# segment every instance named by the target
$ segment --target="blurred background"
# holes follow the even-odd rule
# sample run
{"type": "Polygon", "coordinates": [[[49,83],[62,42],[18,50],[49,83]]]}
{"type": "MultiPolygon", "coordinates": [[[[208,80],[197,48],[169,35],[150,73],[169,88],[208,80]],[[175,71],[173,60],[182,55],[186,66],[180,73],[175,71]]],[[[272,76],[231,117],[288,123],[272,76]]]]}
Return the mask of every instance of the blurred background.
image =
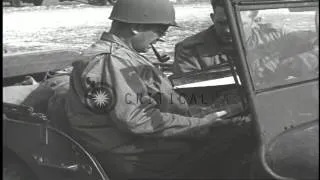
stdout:
{"type": "MultiPolygon", "coordinates": [[[[94,5],[73,1],[69,1],[59,2],[59,0],[43,0],[42,5],[36,6],[31,3],[21,2],[20,7],[14,7],[8,2],[3,2],[3,52],[7,53],[16,52],[23,52],[33,50],[42,50],[59,49],[64,48],[81,50],[87,47],[97,40],[103,31],[108,31],[111,22],[108,18],[112,8],[109,2],[104,5],[94,5]]],[[[166,42],[158,43],[156,46],[159,52],[168,54],[173,59],[174,44],[185,38],[209,27],[212,23],[209,15],[212,11],[209,0],[170,0],[175,4],[177,21],[180,27],[176,27],[170,28],[165,38],[166,42]]],[[[146,55],[154,58],[153,52],[151,52],[146,55]]]]}

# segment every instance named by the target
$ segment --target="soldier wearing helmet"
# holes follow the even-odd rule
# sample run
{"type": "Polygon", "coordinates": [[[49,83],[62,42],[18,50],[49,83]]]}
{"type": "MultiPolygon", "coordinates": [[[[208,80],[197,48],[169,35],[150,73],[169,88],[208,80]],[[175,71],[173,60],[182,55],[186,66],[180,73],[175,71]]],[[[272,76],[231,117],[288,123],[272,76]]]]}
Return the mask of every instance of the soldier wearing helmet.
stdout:
{"type": "MultiPolygon", "coordinates": [[[[148,51],[150,44],[156,43],[166,32],[170,26],[176,26],[174,9],[172,4],[167,0],[120,0],[114,6],[110,16],[113,23],[109,32],[104,32],[99,40],[83,52],[81,60],[74,62],[70,80],[70,88],[66,96],[65,110],[74,136],[78,137],[83,143],[97,158],[112,179],[147,178],[176,177],[186,177],[187,172],[194,169],[195,164],[202,164],[205,159],[201,159],[205,153],[213,151],[194,145],[199,140],[208,141],[209,128],[216,127],[230,123],[232,120],[221,120],[221,116],[228,112],[221,111],[208,114],[201,117],[191,117],[188,105],[184,99],[175,92],[169,80],[143,56],[138,53],[148,51]]],[[[54,104],[50,107],[54,110],[54,104]]]]}

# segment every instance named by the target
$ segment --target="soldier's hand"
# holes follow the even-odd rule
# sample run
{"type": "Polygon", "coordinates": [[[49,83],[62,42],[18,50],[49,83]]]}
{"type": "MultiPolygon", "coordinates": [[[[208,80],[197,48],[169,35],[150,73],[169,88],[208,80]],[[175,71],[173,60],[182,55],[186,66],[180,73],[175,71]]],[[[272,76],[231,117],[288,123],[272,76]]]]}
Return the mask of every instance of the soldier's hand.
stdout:
{"type": "Polygon", "coordinates": [[[251,118],[248,116],[238,116],[231,118],[224,118],[223,116],[227,115],[227,111],[219,111],[212,114],[210,114],[204,117],[206,119],[209,121],[210,121],[211,127],[214,127],[226,125],[231,125],[242,126],[250,122],[251,122],[251,118]]]}
{"type": "Polygon", "coordinates": [[[227,113],[228,118],[229,117],[240,113],[244,111],[242,103],[238,103],[234,104],[230,104],[224,107],[224,108],[227,113]]]}
{"type": "Polygon", "coordinates": [[[214,127],[221,125],[223,125],[225,123],[221,117],[227,114],[227,112],[225,111],[217,111],[219,112],[212,113],[207,115],[202,118],[203,121],[207,121],[208,123],[204,126],[197,130],[190,133],[194,133],[195,138],[196,137],[200,137],[207,136],[209,133],[210,135],[211,128],[214,127]]]}
{"type": "Polygon", "coordinates": [[[221,117],[225,116],[227,113],[227,111],[223,110],[222,111],[218,111],[214,113],[209,114],[204,117],[205,120],[209,121],[209,124],[212,126],[216,126],[228,124],[230,123],[228,119],[227,121],[221,117]]]}

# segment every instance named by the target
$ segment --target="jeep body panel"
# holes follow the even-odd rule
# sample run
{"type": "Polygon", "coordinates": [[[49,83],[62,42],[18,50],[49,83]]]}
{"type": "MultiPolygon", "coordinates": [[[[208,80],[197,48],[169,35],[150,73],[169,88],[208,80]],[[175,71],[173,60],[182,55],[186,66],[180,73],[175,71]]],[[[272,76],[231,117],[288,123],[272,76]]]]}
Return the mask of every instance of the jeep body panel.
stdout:
{"type": "Polygon", "coordinates": [[[290,130],[285,132],[281,134],[276,138],[268,144],[265,154],[267,163],[271,166],[276,173],[282,176],[287,177],[293,176],[297,179],[312,179],[319,176],[319,137],[319,120],[317,120],[305,123],[295,127],[290,130]],[[297,171],[292,171],[293,167],[297,171]]]}
{"type": "Polygon", "coordinates": [[[317,162],[319,157],[318,148],[316,144],[319,140],[318,132],[319,126],[318,122],[319,112],[319,88],[318,77],[298,82],[261,90],[256,90],[252,80],[245,49],[243,41],[243,32],[240,15],[240,11],[247,10],[267,9],[288,8],[294,8],[298,10],[308,10],[313,9],[314,12],[318,6],[319,1],[311,0],[263,0],[259,1],[247,0],[233,0],[231,1],[226,1],[226,8],[231,28],[239,55],[239,61],[235,62],[239,71],[239,76],[249,98],[250,108],[257,126],[257,130],[260,135],[260,144],[257,152],[264,169],[271,176],[276,179],[298,179],[302,177],[297,171],[296,167],[309,167],[310,174],[309,178],[319,178],[318,171],[319,162],[317,162]],[[299,149],[308,150],[307,154],[298,154],[299,149]],[[303,147],[299,143],[310,140],[311,138],[313,142],[305,143],[303,147]],[[301,128],[301,126],[308,126],[308,128],[301,128]],[[309,133],[308,129],[313,131],[309,133]]]}
{"type": "Polygon", "coordinates": [[[58,70],[71,64],[71,63],[79,58],[80,52],[72,50],[62,49],[64,50],[57,50],[37,51],[18,53],[9,53],[3,55],[3,78],[8,78],[23,75],[39,73],[50,71],[58,70]]]}
{"type": "Polygon", "coordinates": [[[23,161],[24,161],[36,176],[40,180],[44,179],[49,180],[54,180],[58,179],[65,180],[73,179],[86,180],[92,179],[93,180],[106,180],[108,178],[104,171],[96,160],[79,144],[69,136],[61,131],[50,126],[47,127],[47,137],[44,137],[43,132],[44,130],[41,123],[36,123],[13,119],[6,117],[5,116],[4,121],[6,127],[4,135],[5,142],[4,147],[13,152],[23,161]],[[45,143],[45,138],[47,138],[47,143],[45,143]]]}

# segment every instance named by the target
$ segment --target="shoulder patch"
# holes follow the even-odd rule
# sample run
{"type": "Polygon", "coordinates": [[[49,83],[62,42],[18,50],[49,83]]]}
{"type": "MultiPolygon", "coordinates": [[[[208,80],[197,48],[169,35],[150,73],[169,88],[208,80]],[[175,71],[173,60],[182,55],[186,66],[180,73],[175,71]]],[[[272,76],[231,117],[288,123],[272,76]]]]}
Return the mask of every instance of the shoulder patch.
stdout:
{"type": "Polygon", "coordinates": [[[89,109],[96,113],[103,114],[110,112],[114,107],[115,106],[116,98],[114,91],[110,86],[106,85],[99,85],[96,87],[91,88],[86,92],[85,99],[86,105],[87,105],[89,109]]]}
{"type": "Polygon", "coordinates": [[[106,67],[109,69],[110,68],[108,64],[110,60],[110,53],[104,53],[95,56],[91,59],[82,72],[81,76],[82,88],[83,96],[82,102],[92,111],[98,114],[104,114],[109,112],[113,109],[116,102],[116,97],[115,92],[109,84],[106,79],[107,74],[106,67]]]}

